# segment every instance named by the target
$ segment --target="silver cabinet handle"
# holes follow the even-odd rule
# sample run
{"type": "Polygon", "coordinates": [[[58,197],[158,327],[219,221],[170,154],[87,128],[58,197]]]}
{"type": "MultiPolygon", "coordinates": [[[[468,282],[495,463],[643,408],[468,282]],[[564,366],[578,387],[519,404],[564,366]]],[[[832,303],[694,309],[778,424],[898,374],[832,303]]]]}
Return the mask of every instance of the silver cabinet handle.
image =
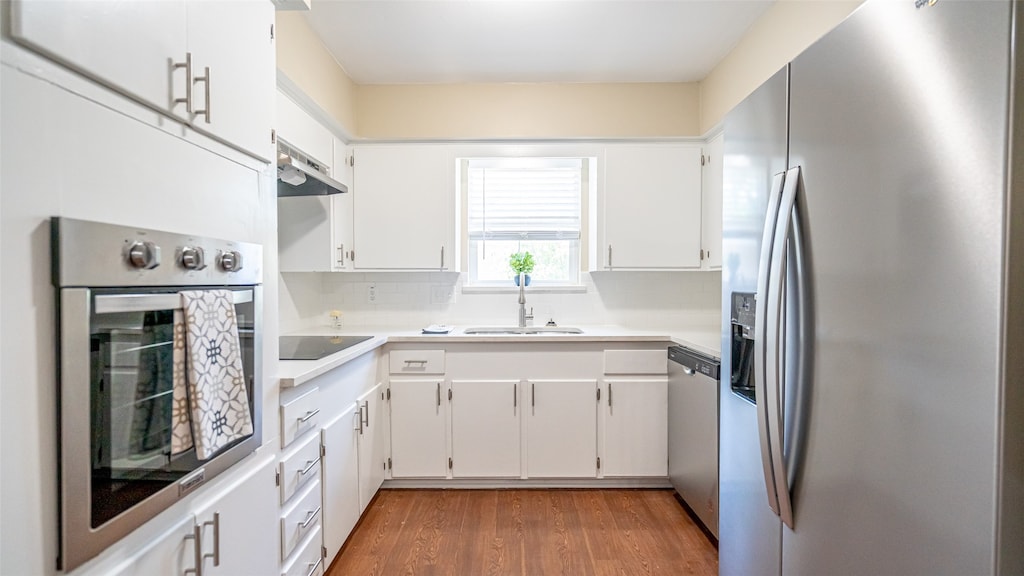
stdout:
{"type": "Polygon", "coordinates": [[[305,521],[298,523],[301,529],[307,528],[321,511],[321,507],[319,506],[314,510],[309,512],[307,517],[305,521]]]}
{"type": "Polygon", "coordinates": [[[612,398],[613,394],[613,390],[611,381],[608,384],[608,404],[609,408],[611,408],[613,404],[612,398]]]}
{"type": "Polygon", "coordinates": [[[193,102],[191,85],[188,84],[192,81],[192,57],[191,52],[186,52],[185,62],[181,63],[176,62],[172,64],[175,70],[181,68],[185,68],[186,84],[186,93],[184,98],[175,98],[172,103],[184,103],[186,107],[186,112],[190,114],[193,112],[193,102]]]}
{"type": "Polygon", "coordinates": [[[515,408],[517,408],[518,390],[518,383],[514,383],[513,406],[515,408]]]}
{"type": "Polygon", "coordinates": [[[307,412],[305,416],[297,418],[300,423],[304,423],[308,421],[319,413],[321,409],[315,409],[315,410],[307,412]]]}
{"type": "Polygon", "coordinates": [[[353,428],[358,431],[361,436],[363,433],[363,421],[361,413],[363,407],[359,407],[360,414],[356,418],[356,426],[353,428]]]}
{"type": "Polygon", "coordinates": [[[197,524],[193,526],[193,533],[185,536],[185,540],[192,540],[194,543],[194,561],[195,567],[184,571],[185,574],[194,574],[197,576],[202,576],[203,555],[201,549],[201,526],[197,524]]]}
{"type": "Polygon", "coordinates": [[[440,384],[438,381],[437,386],[436,394],[437,398],[437,406],[440,407],[441,403],[440,384]]]}
{"type": "Polygon", "coordinates": [[[607,267],[610,268],[612,267],[612,246],[610,243],[608,246],[608,258],[607,267]]]}
{"type": "Polygon", "coordinates": [[[207,124],[211,123],[210,119],[211,101],[210,103],[211,85],[211,73],[209,67],[205,67],[205,72],[203,76],[198,76],[193,79],[193,85],[200,82],[204,83],[205,101],[205,108],[193,111],[197,115],[203,115],[204,119],[207,124]]]}
{"type": "Polygon", "coordinates": [[[210,557],[212,557],[214,567],[219,566],[220,562],[219,529],[219,512],[214,512],[213,520],[204,522],[202,526],[212,526],[214,530],[214,550],[212,554],[204,554],[203,559],[210,557]]]}
{"type": "Polygon", "coordinates": [[[368,428],[370,427],[369,416],[368,401],[364,401],[363,405],[364,411],[363,410],[365,419],[363,425],[368,428]]]}
{"type": "Polygon", "coordinates": [[[416,364],[423,366],[427,364],[429,360],[416,360],[412,359],[410,360],[406,360],[403,362],[407,365],[416,364]]]}
{"type": "Polygon", "coordinates": [[[319,457],[314,460],[308,461],[307,465],[304,469],[300,471],[300,475],[304,476],[317,465],[319,464],[321,460],[319,457]]]}
{"type": "Polygon", "coordinates": [[[344,249],[344,245],[340,244],[337,248],[338,255],[337,264],[343,267],[345,256],[344,249]]]}
{"type": "Polygon", "coordinates": [[[531,407],[535,407],[535,384],[531,382],[531,407]]]}
{"type": "Polygon", "coordinates": [[[323,557],[321,556],[314,565],[313,563],[311,569],[307,574],[307,576],[313,576],[317,570],[317,568],[321,565],[323,561],[323,557]]]}
{"type": "Polygon", "coordinates": [[[444,270],[445,266],[444,248],[443,244],[440,248],[440,270],[444,270]]]}

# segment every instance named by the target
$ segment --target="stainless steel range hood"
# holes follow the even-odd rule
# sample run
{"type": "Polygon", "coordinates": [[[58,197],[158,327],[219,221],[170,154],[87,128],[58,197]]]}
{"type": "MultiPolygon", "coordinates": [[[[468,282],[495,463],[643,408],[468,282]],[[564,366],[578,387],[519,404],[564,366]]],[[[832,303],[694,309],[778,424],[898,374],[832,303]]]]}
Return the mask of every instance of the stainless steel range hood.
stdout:
{"type": "Polygon", "coordinates": [[[307,196],[320,196],[348,192],[347,186],[331,178],[327,170],[316,161],[279,140],[277,168],[278,172],[278,197],[307,196]]]}

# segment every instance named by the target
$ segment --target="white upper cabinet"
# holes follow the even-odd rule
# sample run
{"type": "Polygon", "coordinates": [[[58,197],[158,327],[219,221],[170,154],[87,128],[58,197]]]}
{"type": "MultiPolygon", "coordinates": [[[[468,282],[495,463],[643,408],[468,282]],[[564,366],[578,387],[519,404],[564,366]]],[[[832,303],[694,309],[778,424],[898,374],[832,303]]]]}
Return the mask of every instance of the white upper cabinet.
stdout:
{"type": "Polygon", "coordinates": [[[184,68],[174,70],[173,62],[185,63],[187,48],[186,8],[184,2],[86,2],[71,0],[12,0],[11,5],[11,32],[13,39],[154,108],[172,115],[184,121],[188,119],[184,102],[176,105],[175,98],[184,99],[191,82],[186,76],[184,68]]]}
{"type": "MultiPolygon", "coordinates": [[[[334,159],[334,144],[335,140],[330,131],[316,120],[285,94],[277,90],[276,94],[277,134],[279,138],[326,167],[334,178],[338,179],[333,169],[334,159]]],[[[340,180],[344,183],[349,184],[344,180],[340,180]]]]}
{"type": "Polygon", "coordinates": [[[701,148],[699,144],[620,144],[606,146],[604,177],[603,241],[598,255],[599,269],[698,269],[701,264],[701,148]]]}
{"type": "Polygon", "coordinates": [[[47,0],[15,0],[12,5],[11,29],[13,39],[153,109],[267,162],[273,159],[271,136],[275,66],[273,41],[271,37],[274,15],[272,3],[261,0],[243,0],[231,2],[168,1],[152,2],[111,2],[47,0]],[[195,113],[199,110],[210,110],[209,116],[195,113]],[[204,80],[206,67],[210,68],[209,80],[204,80]]]}
{"type": "Polygon", "coordinates": [[[275,14],[273,4],[265,0],[224,1],[192,0],[187,3],[188,52],[192,54],[193,94],[193,127],[236,146],[258,158],[269,161],[275,158],[275,147],[272,137],[276,75],[273,29],[275,14]]]}
{"type": "Polygon", "coordinates": [[[704,156],[702,194],[702,267],[711,270],[720,269],[722,265],[722,209],[723,187],[723,134],[720,133],[708,141],[704,149],[704,156]]]}
{"type": "Polygon", "coordinates": [[[360,146],[354,149],[353,194],[355,220],[353,265],[356,270],[455,270],[454,253],[454,161],[447,147],[442,145],[360,146]]]}

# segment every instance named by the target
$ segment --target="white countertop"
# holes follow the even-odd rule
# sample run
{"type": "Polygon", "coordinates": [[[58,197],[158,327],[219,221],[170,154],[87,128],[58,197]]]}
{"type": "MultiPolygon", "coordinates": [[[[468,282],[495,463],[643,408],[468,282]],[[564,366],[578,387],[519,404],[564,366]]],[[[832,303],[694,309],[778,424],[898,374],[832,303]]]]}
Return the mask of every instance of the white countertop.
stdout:
{"type": "Polygon", "coordinates": [[[290,335],[374,335],[371,339],[317,360],[283,360],[278,363],[278,376],[282,387],[298,386],[313,379],[387,343],[431,342],[442,343],[498,343],[547,342],[666,342],[687,347],[719,359],[721,335],[716,330],[678,330],[670,331],[629,329],[615,326],[577,326],[583,330],[583,334],[464,334],[464,326],[456,326],[449,334],[422,334],[420,330],[383,329],[378,327],[333,329],[326,327],[308,329],[295,332],[290,335]]]}

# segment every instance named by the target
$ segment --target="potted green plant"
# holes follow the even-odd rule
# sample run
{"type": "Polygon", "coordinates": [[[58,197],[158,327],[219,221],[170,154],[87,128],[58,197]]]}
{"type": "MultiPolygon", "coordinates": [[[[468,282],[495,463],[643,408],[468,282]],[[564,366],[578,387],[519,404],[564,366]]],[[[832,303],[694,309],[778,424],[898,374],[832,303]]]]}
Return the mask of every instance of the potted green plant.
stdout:
{"type": "Polygon", "coordinates": [[[513,253],[510,257],[509,263],[514,273],[514,281],[518,287],[520,275],[523,275],[526,287],[530,284],[530,274],[533,270],[535,266],[535,262],[532,254],[528,251],[513,253]]]}

